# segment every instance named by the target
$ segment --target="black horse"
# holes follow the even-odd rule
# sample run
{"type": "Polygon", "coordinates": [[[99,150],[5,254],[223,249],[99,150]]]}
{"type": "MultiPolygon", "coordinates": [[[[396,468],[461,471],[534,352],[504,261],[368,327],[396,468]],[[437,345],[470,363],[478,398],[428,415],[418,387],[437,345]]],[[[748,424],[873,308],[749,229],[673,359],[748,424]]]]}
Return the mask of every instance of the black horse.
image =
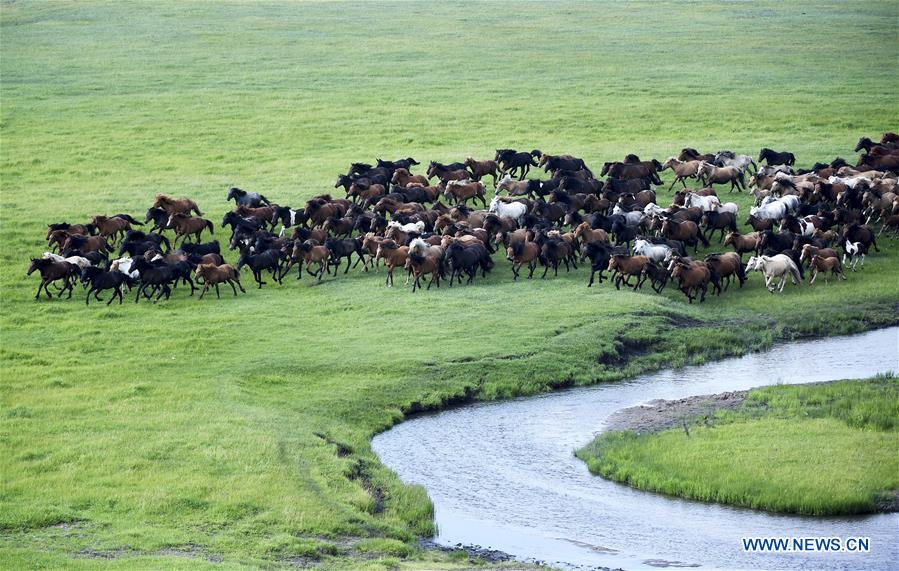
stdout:
{"type": "Polygon", "coordinates": [[[107,302],[108,306],[118,297],[120,305],[123,303],[122,285],[131,287],[137,284],[137,281],[133,279],[128,275],[118,270],[108,271],[98,267],[92,266],[83,269],[81,273],[81,280],[84,285],[90,284],[86,298],[86,305],[88,305],[92,294],[97,301],[103,301],[99,296],[100,292],[107,289],[113,289],[113,295],[107,302]]]}
{"type": "Polygon", "coordinates": [[[570,157],[552,156],[547,158],[544,164],[544,171],[548,172],[550,171],[555,172],[560,170],[579,171],[585,171],[590,178],[594,178],[592,171],[587,167],[583,159],[576,157],[570,157]]]}
{"type": "Polygon", "coordinates": [[[243,266],[248,266],[252,271],[255,280],[260,288],[266,283],[262,279],[261,274],[263,270],[267,270],[271,272],[273,279],[281,284],[282,273],[281,263],[285,255],[280,249],[271,249],[255,254],[251,254],[247,252],[242,253],[238,260],[237,269],[239,273],[243,266]]]}
{"type": "Polygon", "coordinates": [[[180,248],[182,251],[190,256],[203,256],[210,253],[221,254],[218,240],[205,243],[183,243],[180,248]]]}
{"type": "Polygon", "coordinates": [[[236,187],[233,187],[229,189],[226,201],[234,200],[237,206],[245,206],[253,208],[257,208],[264,205],[270,205],[270,201],[262,195],[258,193],[245,191],[236,187]]]}
{"type": "Polygon", "coordinates": [[[758,160],[760,164],[764,160],[769,165],[786,165],[791,166],[795,164],[795,157],[793,153],[787,152],[777,152],[767,148],[761,148],[758,160]]]}
{"type": "Polygon", "coordinates": [[[142,257],[133,258],[131,269],[139,272],[140,280],[140,284],[137,290],[134,303],[138,303],[141,296],[144,295],[150,300],[153,294],[159,291],[156,300],[159,300],[164,294],[168,301],[171,294],[171,286],[178,278],[174,267],[168,264],[162,263],[156,264],[149,262],[142,257]],[[146,290],[152,285],[150,292],[146,290]]]}
{"type": "Polygon", "coordinates": [[[344,272],[345,275],[350,269],[353,254],[355,253],[361,258],[363,254],[362,245],[363,238],[359,237],[346,239],[337,239],[329,237],[325,241],[325,246],[330,252],[331,256],[329,264],[335,266],[335,274],[341,263],[342,258],[347,257],[347,266],[344,272]]]}
{"type": "Polygon", "coordinates": [[[493,268],[493,262],[486,247],[480,243],[475,243],[468,245],[463,245],[458,242],[452,242],[445,251],[445,260],[451,269],[450,286],[453,285],[454,278],[458,277],[459,283],[461,283],[463,273],[468,275],[467,285],[472,283],[479,268],[482,272],[482,277],[486,277],[487,272],[493,268]]]}
{"type": "Polygon", "coordinates": [[[518,180],[523,180],[529,172],[531,166],[539,166],[534,159],[541,156],[542,152],[536,149],[529,153],[525,152],[518,152],[512,149],[496,149],[495,162],[499,163],[502,171],[514,177],[518,171],[518,180]]]}

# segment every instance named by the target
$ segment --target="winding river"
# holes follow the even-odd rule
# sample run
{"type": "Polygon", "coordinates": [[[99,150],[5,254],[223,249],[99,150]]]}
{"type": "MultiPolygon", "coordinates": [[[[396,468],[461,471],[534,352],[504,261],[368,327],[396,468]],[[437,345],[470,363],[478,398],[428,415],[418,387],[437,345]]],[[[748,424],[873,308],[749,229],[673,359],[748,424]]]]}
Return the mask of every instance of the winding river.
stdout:
{"type": "Polygon", "coordinates": [[[592,439],[612,412],[653,399],[672,399],[780,383],[795,383],[868,377],[880,372],[899,371],[899,328],[895,327],[853,336],[789,343],[764,352],[693,367],[668,370],[626,381],[568,390],[513,400],[471,405],[435,414],[418,416],[376,436],[372,445],[382,460],[406,482],[424,485],[434,504],[440,545],[476,545],[504,551],[520,559],[542,561],[554,566],[571,568],[620,567],[627,569],[657,569],[664,566],[736,569],[899,569],[899,513],[855,517],[821,518],[775,515],[744,509],[677,499],[634,490],[592,475],[572,452],[592,439]],[[870,553],[750,553],[742,551],[742,537],[818,537],[870,537],[870,553]]]}

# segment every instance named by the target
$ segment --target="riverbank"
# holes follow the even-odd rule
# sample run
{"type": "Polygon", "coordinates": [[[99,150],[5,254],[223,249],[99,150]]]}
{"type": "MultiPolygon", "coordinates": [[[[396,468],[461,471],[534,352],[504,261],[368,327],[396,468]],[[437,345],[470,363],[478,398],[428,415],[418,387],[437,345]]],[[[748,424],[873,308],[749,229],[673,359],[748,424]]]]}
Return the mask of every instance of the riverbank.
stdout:
{"type": "Polygon", "coordinates": [[[651,402],[620,411],[608,419],[605,432],[576,453],[594,473],[642,490],[769,511],[815,515],[839,515],[892,511],[899,509],[899,461],[894,453],[899,447],[899,381],[891,376],[860,381],[841,381],[800,385],[778,385],[755,389],[651,402]]]}

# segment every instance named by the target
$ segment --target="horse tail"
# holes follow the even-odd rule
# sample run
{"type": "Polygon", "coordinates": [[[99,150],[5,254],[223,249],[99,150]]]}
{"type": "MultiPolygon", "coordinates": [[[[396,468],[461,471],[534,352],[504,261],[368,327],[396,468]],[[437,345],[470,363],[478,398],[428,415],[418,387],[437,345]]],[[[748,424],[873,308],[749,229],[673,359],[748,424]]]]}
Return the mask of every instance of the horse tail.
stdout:
{"type": "Polygon", "coordinates": [[[535,149],[530,152],[530,153],[532,157],[539,157],[543,154],[542,153],[539,149],[535,149]]]}
{"type": "Polygon", "coordinates": [[[267,198],[260,194],[260,201],[266,205],[271,205],[270,201],[267,198]]]}
{"type": "Polygon", "coordinates": [[[207,220],[205,222],[206,227],[209,229],[210,233],[210,234],[214,234],[214,226],[212,222],[213,221],[207,220]]]}
{"type": "Polygon", "coordinates": [[[738,169],[738,178],[740,183],[744,190],[746,187],[746,185],[744,173],[742,169],[738,169]]]}
{"type": "Polygon", "coordinates": [[[880,252],[880,251],[876,243],[876,237],[875,237],[872,232],[871,238],[872,236],[872,241],[871,243],[875,250],[875,252],[880,252]]]}
{"type": "Polygon", "coordinates": [[[204,215],[199,209],[198,205],[195,204],[195,202],[192,206],[192,210],[197,213],[198,216],[202,216],[204,215]]]}
{"type": "Polygon", "coordinates": [[[710,244],[708,240],[702,231],[698,229],[697,234],[698,237],[701,241],[705,247],[708,247],[710,244]]]}

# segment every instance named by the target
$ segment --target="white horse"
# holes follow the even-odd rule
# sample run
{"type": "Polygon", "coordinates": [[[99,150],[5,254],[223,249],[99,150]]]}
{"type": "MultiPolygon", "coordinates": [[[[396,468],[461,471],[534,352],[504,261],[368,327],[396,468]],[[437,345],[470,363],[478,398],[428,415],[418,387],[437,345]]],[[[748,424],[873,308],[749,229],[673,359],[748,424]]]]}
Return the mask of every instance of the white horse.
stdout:
{"type": "Polygon", "coordinates": [[[779,292],[782,292],[789,276],[795,286],[800,284],[801,280],[799,271],[793,260],[788,256],[784,254],[778,254],[771,257],[765,256],[751,257],[746,266],[746,271],[762,271],[765,277],[765,286],[772,294],[778,287],[772,283],[775,278],[780,278],[779,288],[779,292]]]}
{"type": "Polygon", "coordinates": [[[729,212],[735,215],[735,219],[738,215],[739,211],[739,207],[736,203],[732,202],[726,202],[728,203],[720,204],[714,209],[719,212],[729,212]]]}
{"type": "Polygon", "coordinates": [[[842,260],[842,264],[846,265],[847,255],[851,260],[849,267],[852,271],[856,271],[856,265],[861,261],[861,267],[864,268],[864,262],[867,249],[862,242],[851,242],[847,240],[844,245],[844,254],[842,260]]]}
{"type": "Polygon", "coordinates": [[[81,271],[87,267],[92,266],[91,262],[86,258],[79,256],[74,256],[64,257],[58,254],[48,252],[44,252],[42,257],[45,259],[49,259],[55,262],[66,262],[78,266],[81,271]]]}
{"type": "Polygon", "coordinates": [[[632,227],[639,225],[644,215],[643,211],[627,211],[623,209],[618,205],[615,205],[612,211],[612,215],[621,215],[625,220],[625,224],[632,227]]]}
{"type": "Polygon", "coordinates": [[[418,221],[413,223],[401,224],[395,221],[391,221],[387,223],[387,228],[395,228],[399,229],[402,233],[409,233],[422,234],[425,229],[425,223],[422,221],[418,221]]]}
{"type": "Polygon", "coordinates": [[[716,210],[721,204],[717,196],[712,195],[708,196],[701,196],[695,193],[688,192],[685,197],[685,208],[696,207],[700,207],[704,212],[716,210]]]}
{"type": "Polygon", "coordinates": [[[132,258],[124,257],[113,261],[110,265],[110,271],[118,271],[135,279],[139,278],[139,274],[138,270],[133,270],[131,269],[133,262],[132,258]]]}
{"type": "Polygon", "coordinates": [[[771,176],[779,172],[782,172],[788,174],[793,174],[793,168],[787,165],[769,165],[758,168],[757,177],[766,177],[771,176]]]}
{"type": "Polygon", "coordinates": [[[714,161],[716,165],[724,167],[731,166],[739,169],[745,172],[756,172],[758,169],[752,157],[747,155],[739,155],[727,152],[720,152],[715,155],[714,161]],[[748,171],[750,166],[752,167],[752,171],[748,171]]]}
{"type": "Polygon", "coordinates": [[[838,183],[842,183],[851,189],[855,189],[859,183],[869,184],[872,180],[868,177],[862,176],[849,177],[845,177],[831,176],[827,179],[830,184],[838,183]]]}
{"type": "Polygon", "coordinates": [[[661,216],[665,214],[665,209],[654,203],[649,203],[644,207],[643,212],[644,215],[649,217],[656,216],[661,216]]]}
{"type": "Polygon", "coordinates": [[[644,239],[636,239],[633,248],[634,255],[641,255],[646,257],[650,260],[659,263],[663,262],[671,257],[672,249],[670,246],[662,244],[656,244],[644,239]]]}
{"type": "Polygon", "coordinates": [[[497,214],[502,217],[505,216],[515,219],[518,224],[521,225],[524,217],[527,213],[527,207],[525,204],[518,202],[514,202],[508,203],[500,199],[500,196],[494,196],[490,203],[488,211],[497,214]]]}

